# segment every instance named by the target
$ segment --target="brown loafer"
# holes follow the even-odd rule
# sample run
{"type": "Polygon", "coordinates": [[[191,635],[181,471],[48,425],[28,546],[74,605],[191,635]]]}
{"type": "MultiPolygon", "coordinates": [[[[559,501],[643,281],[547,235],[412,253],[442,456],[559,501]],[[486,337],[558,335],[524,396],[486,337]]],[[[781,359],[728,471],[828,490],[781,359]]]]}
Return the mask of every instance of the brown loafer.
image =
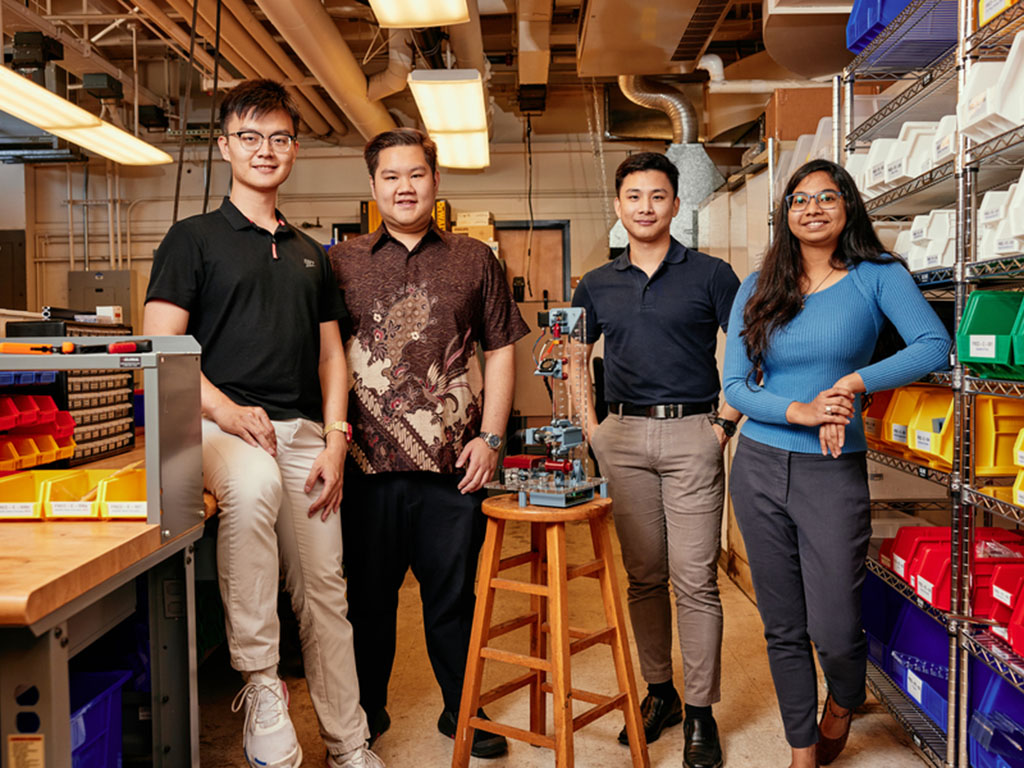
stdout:
{"type": "Polygon", "coordinates": [[[849,734],[852,717],[852,709],[847,711],[845,715],[837,715],[832,708],[833,700],[830,693],[826,699],[819,725],[819,740],[816,746],[816,754],[818,765],[825,766],[831,764],[839,755],[845,747],[849,734]],[[824,723],[825,717],[830,715],[834,719],[845,721],[845,727],[841,735],[836,738],[830,738],[824,735],[821,729],[821,724],[824,723]]]}

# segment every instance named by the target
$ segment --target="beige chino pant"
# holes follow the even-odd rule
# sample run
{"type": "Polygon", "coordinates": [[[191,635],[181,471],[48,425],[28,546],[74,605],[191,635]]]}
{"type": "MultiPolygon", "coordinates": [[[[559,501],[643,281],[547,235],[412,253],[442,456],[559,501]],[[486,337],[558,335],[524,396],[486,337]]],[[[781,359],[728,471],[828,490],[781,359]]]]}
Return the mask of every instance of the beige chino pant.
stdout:
{"type": "Polygon", "coordinates": [[[668,587],[671,582],[676,607],[678,632],[684,671],[684,702],[693,706],[708,706],[720,701],[721,653],[723,619],[717,579],[724,494],[723,453],[706,413],[674,419],[658,419],[610,414],[593,433],[591,443],[603,475],[608,479],[614,518],[628,579],[628,603],[642,674],[647,683],[660,683],[672,680],[671,644],[672,640],[671,603],[668,587]]]}
{"type": "Polygon", "coordinates": [[[272,421],[277,437],[277,457],[221,430],[213,421],[203,419],[203,454],[205,487],[216,497],[220,509],[217,551],[220,589],[226,616],[227,637],[232,666],[242,672],[263,670],[279,662],[278,582],[282,572],[299,624],[306,679],[324,742],[332,755],[356,749],[369,737],[366,720],[360,705],[353,651],[352,629],[347,619],[346,584],[342,574],[342,540],[339,516],[335,515],[324,523],[319,513],[310,518],[307,511],[323,487],[319,481],[308,495],[303,489],[310,469],[324,447],[320,424],[304,419],[272,421]]]}

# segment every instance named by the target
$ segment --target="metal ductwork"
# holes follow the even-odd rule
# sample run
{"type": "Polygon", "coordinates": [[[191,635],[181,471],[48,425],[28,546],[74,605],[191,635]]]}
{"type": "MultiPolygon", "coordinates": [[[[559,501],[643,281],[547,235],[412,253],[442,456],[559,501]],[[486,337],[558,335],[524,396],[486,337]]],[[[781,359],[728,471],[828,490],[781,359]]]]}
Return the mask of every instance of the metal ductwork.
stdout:
{"type": "Polygon", "coordinates": [[[414,30],[413,37],[420,54],[431,69],[445,69],[446,65],[443,54],[443,43],[444,37],[440,28],[434,27],[427,27],[414,30]]]}
{"type": "Polygon", "coordinates": [[[694,144],[698,138],[698,124],[696,110],[686,97],[679,91],[670,85],[652,82],[638,75],[620,75],[617,80],[622,93],[632,102],[640,106],[664,112],[670,118],[673,134],[673,144],[694,144]]]}
{"type": "Polygon", "coordinates": [[[371,101],[367,96],[367,78],[336,25],[319,0],[257,0],[259,6],[296,54],[305,64],[363,137],[369,139],[383,131],[395,129],[396,125],[381,102],[371,101]]]}
{"type": "Polygon", "coordinates": [[[466,23],[448,26],[448,31],[450,46],[455,59],[455,67],[460,68],[475,69],[480,72],[484,93],[484,100],[487,116],[489,132],[492,128],[493,104],[490,97],[489,86],[491,75],[491,66],[484,53],[483,41],[478,0],[466,0],[471,19],[466,23]]]}
{"type": "Polygon", "coordinates": [[[517,64],[519,85],[547,85],[551,56],[550,39],[553,8],[551,0],[519,0],[517,8],[518,57],[517,64]]]}
{"type": "Polygon", "coordinates": [[[376,73],[369,77],[367,95],[370,100],[377,101],[400,92],[406,88],[409,74],[412,70],[413,63],[412,32],[407,29],[392,29],[390,33],[388,48],[388,65],[385,70],[376,73]]]}

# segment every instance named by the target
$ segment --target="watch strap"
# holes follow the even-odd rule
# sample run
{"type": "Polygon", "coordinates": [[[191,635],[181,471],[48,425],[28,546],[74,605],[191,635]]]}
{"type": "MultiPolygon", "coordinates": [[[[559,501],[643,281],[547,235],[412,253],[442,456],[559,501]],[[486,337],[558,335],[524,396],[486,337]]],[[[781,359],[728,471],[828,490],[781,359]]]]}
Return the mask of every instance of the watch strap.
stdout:
{"type": "Polygon", "coordinates": [[[353,432],[351,424],[346,421],[335,421],[324,426],[322,434],[325,438],[331,431],[340,431],[344,434],[346,441],[350,443],[352,440],[353,432]]]}
{"type": "Polygon", "coordinates": [[[711,423],[720,426],[723,430],[727,437],[731,438],[735,435],[737,428],[737,422],[718,417],[711,419],[711,423]]]}

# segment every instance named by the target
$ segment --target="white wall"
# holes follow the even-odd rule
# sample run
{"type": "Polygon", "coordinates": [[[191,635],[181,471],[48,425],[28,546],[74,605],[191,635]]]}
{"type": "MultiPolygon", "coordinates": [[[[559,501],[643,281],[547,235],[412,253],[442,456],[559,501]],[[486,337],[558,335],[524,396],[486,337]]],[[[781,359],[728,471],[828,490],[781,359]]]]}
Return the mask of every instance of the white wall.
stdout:
{"type": "MultiPolygon", "coordinates": [[[[601,170],[588,135],[552,142],[533,143],[533,207],[535,219],[568,219],[571,223],[572,275],[580,275],[606,261],[608,229],[615,218],[611,203],[615,167],[632,151],[663,148],[663,144],[605,143],[604,148],[605,172],[601,170]]],[[[333,222],[358,222],[360,200],[370,198],[364,161],[358,149],[302,146],[298,161],[278,200],[281,211],[295,225],[320,219],[322,228],[305,230],[316,239],[328,243],[333,222]]],[[[66,302],[66,273],[69,267],[67,206],[67,173],[70,166],[72,194],[77,202],[85,197],[83,166],[40,165],[28,167],[30,199],[21,207],[29,216],[29,307],[66,302]]],[[[153,252],[171,224],[177,165],[153,168],[120,168],[121,194],[122,266],[139,270],[146,285],[153,252]]],[[[490,166],[485,172],[442,171],[440,196],[449,200],[455,210],[492,210],[497,220],[527,220],[527,156],[521,144],[492,145],[490,166]]],[[[99,203],[88,206],[90,268],[109,268],[111,252],[108,235],[106,162],[95,159],[89,166],[88,198],[99,203]]],[[[187,148],[181,187],[179,218],[201,212],[206,149],[187,148]]],[[[216,208],[228,190],[229,170],[215,150],[209,207],[216,208]]],[[[75,269],[84,269],[82,205],[74,206],[75,269]]]]}
{"type": "Polygon", "coordinates": [[[25,208],[25,166],[14,164],[8,165],[0,164],[0,230],[7,229],[19,230],[25,228],[26,221],[25,208]]]}

